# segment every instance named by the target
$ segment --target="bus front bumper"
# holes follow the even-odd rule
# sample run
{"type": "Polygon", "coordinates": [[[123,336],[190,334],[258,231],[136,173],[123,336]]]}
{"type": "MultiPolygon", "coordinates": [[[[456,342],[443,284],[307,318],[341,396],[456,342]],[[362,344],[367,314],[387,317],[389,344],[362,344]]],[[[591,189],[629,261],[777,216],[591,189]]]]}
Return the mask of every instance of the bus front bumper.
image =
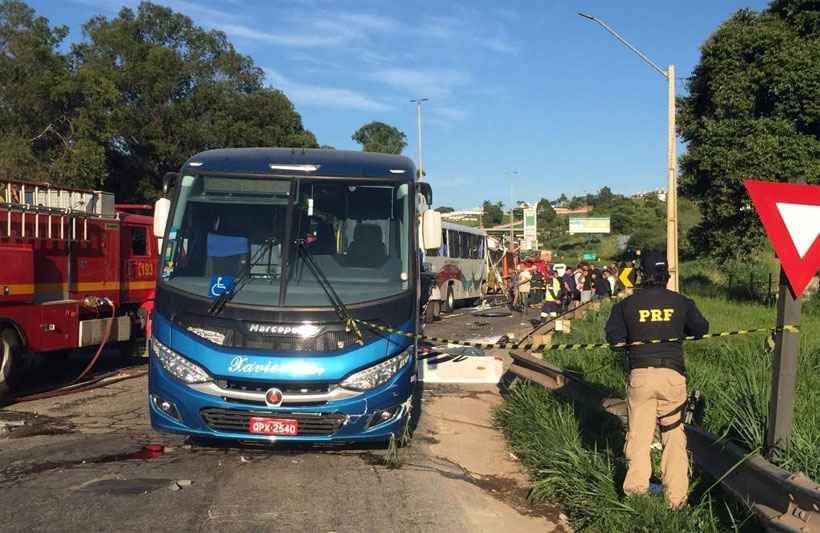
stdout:
{"type": "Polygon", "coordinates": [[[322,405],[269,407],[238,401],[229,401],[224,398],[200,392],[172,378],[161,366],[155,357],[151,357],[149,363],[149,408],[152,427],[159,431],[213,438],[270,442],[340,442],[385,441],[392,436],[399,438],[409,414],[413,387],[416,386],[414,358],[384,385],[343,400],[328,402],[322,405]],[[296,435],[269,435],[250,432],[251,418],[285,419],[297,421],[299,429],[296,435]]]}

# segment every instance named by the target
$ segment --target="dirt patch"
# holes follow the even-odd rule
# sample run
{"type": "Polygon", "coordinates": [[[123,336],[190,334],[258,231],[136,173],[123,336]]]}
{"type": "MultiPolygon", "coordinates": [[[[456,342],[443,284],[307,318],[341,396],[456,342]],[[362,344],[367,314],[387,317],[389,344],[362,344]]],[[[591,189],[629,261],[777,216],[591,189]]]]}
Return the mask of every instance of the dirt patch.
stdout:
{"type": "Polygon", "coordinates": [[[45,416],[34,413],[10,411],[0,411],[0,440],[5,439],[14,439],[39,435],[56,435],[72,433],[75,431],[75,425],[64,419],[45,416]]]}

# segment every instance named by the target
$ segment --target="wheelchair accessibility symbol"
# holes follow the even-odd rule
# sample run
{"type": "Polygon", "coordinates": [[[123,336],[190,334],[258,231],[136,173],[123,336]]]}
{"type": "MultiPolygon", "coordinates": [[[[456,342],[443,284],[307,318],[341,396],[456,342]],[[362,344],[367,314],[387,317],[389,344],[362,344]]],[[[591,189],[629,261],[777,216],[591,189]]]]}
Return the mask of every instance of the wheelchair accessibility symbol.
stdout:
{"type": "Polygon", "coordinates": [[[212,276],[210,282],[209,297],[215,298],[230,290],[234,286],[235,278],[232,276],[212,276]]]}

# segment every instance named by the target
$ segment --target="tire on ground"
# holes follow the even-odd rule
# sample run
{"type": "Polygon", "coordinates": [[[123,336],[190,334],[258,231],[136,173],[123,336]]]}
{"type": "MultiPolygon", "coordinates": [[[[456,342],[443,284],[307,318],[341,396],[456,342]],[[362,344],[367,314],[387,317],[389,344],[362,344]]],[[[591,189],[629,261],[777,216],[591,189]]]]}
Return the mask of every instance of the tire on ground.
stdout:
{"type": "Polygon", "coordinates": [[[442,311],[445,313],[451,313],[454,309],[455,304],[455,300],[452,285],[448,285],[446,296],[445,300],[442,303],[442,311]]]}
{"type": "Polygon", "coordinates": [[[6,326],[0,326],[0,398],[6,397],[12,389],[15,382],[22,369],[22,363],[21,359],[22,349],[22,343],[18,334],[13,328],[6,326]]]}

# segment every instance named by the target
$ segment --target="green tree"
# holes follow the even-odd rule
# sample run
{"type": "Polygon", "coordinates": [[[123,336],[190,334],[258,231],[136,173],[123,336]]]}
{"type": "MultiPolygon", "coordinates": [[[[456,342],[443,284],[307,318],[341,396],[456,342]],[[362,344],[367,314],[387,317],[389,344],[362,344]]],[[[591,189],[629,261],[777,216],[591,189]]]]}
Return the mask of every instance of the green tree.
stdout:
{"type": "Polygon", "coordinates": [[[18,0],[1,0],[0,5],[0,177],[35,180],[75,186],[98,186],[105,167],[104,147],[88,140],[87,134],[92,125],[88,123],[81,110],[92,91],[105,95],[106,86],[82,87],[80,78],[72,71],[68,58],[60,53],[59,48],[68,33],[66,26],[50,27],[47,19],[35,15],[34,10],[18,0]]]}
{"type": "Polygon", "coordinates": [[[451,207],[447,206],[442,206],[437,208],[434,210],[442,214],[447,213],[451,213],[455,211],[455,209],[451,207]]]}
{"type": "Polygon", "coordinates": [[[687,145],[687,154],[681,159],[683,192],[697,201],[704,217],[692,231],[693,242],[703,251],[726,257],[747,254],[758,247],[763,237],[762,229],[749,203],[742,181],[747,178],[786,182],[802,181],[820,183],[820,17],[818,3],[798,0],[776,0],[762,13],[740,10],[718,28],[702,46],[700,60],[689,82],[689,95],[679,99],[679,130],[687,145]]]}
{"type": "Polygon", "coordinates": [[[177,169],[194,153],[210,148],[244,146],[314,147],[318,145],[285,95],[263,85],[264,74],[249,58],[236,52],[222,32],[202,30],[183,14],[144,1],[135,12],[124,7],[114,19],[96,16],[83,25],[84,39],[74,44],[68,53],[60,53],[60,45],[67,34],[66,27],[51,28],[48,22],[19,0],[0,0],[0,174],[15,178],[44,179],[73,186],[103,188],[116,193],[119,201],[143,201],[155,198],[163,173],[177,169]]]}
{"type": "Polygon", "coordinates": [[[263,146],[317,147],[315,137],[303,128],[301,119],[286,96],[280,92],[263,86],[263,73],[248,57],[237,53],[222,32],[205,30],[193,24],[191,19],[168,8],[143,1],[135,12],[124,7],[115,18],[94,17],[82,27],[88,39],[72,47],[72,60],[78,74],[89,87],[100,86],[108,89],[103,99],[92,94],[88,121],[101,130],[94,140],[105,146],[108,173],[107,188],[126,198],[141,199],[153,196],[164,173],[178,168],[188,157],[201,150],[220,147],[263,146]]]}
{"type": "Polygon", "coordinates": [[[500,201],[496,203],[493,203],[489,201],[483,201],[483,210],[482,221],[484,226],[494,226],[502,223],[504,219],[503,203],[500,201]]]}
{"type": "Polygon", "coordinates": [[[400,154],[407,144],[405,133],[398,129],[382,122],[373,121],[361,127],[352,135],[352,139],[362,146],[363,151],[368,152],[376,152],[392,154],[400,154]]]}

